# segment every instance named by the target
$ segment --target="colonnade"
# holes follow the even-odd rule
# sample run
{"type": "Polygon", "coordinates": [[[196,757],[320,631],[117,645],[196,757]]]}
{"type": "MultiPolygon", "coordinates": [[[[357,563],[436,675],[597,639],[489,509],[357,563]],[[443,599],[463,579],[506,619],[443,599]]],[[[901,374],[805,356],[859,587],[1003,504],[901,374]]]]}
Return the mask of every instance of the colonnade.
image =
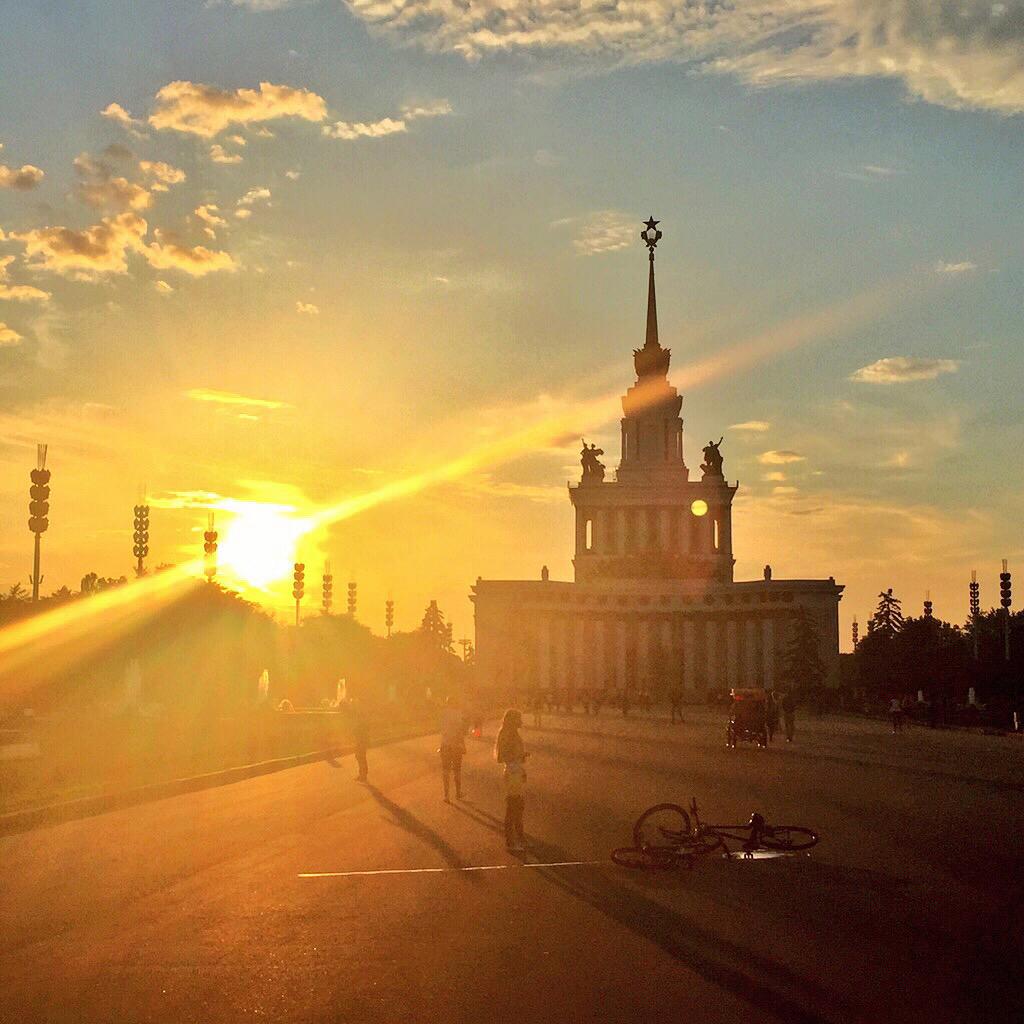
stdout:
{"type": "Polygon", "coordinates": [[[785,641],[787,626],[784,612],[726,612],[643,614],[536,614],[518,624],[509,636],[508,670],[517,685],[527,688],[628,689],[654,688],[679,682],[689,694],[741,686],[775,686],[777,675],[778,644],[785,641]]]}
{"type": "Polygon", "coordinates": [[[732,547],[730,507],[711,505],[704,515],[695,515],[689,507],[635,507],[578,508],[576,526],[576,554],[622,555],[647,551],[659,551],[669,553],[708,555],[719,552],[729,556],[732,547]]]}

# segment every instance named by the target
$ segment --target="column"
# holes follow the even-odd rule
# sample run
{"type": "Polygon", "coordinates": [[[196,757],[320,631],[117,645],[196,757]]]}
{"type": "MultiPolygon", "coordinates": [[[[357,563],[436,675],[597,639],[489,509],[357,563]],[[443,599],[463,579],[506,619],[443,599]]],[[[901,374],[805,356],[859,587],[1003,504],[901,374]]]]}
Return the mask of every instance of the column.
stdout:
{"type": "Polygon", "coordinates": [[[573,621],[574,647],[575,656],[574,661],[576,667],[574,685],[577,690],[589,686],[589,661],[592,649],[591,645],[587,643],[587,621],[584,615],[576,615],[573,621]]]}
{"type": "Polygon", "coordinates": [[[729,618],[725,624],[726,674],[726,686],[731,688],[740,685],[738,681],[739,664],[737,654],[737,624],[735,619],[729,618]]]}
{"type": "Polygon", "coordinates": [[[615,621],[615,640],[616,668],[614,686],[616,690],[625,689],[627,634],[625,618],[619,617],[615,621]]]}
{"type": "Polygon", "coordinates": [[[709,616],[705,625],[705,643],[708,687],[712,689],[720,689],[724,683],[718,671],[722,661],[720,655],[720,623],[709,616]]]}
{"type": "Polygon", "coordinates": [[[664,552],[668,552],[672,550],[671,537],[671,521],[673,510],[669,508],[663,508],[658,511],[660,530],[660,550],[664,552]]]}
{"type": "Polygon", "coordinates": [[[750,681],[750,685],[756,686],[762,683],[761,673],[759,669],[760,662],[757,638],[757,623],[751,614],[746,620],[744,626],[746,634],[745,641],[745,670],[746,676],[750,681]]]}
{"type": "Polygon", "coordinates": [[[688,616],[683,620],[682,637],[683,677],[683,685],[685,690],[691,693],[697,690],[697,659],[696,628],[693,619],[688,616]]]}
{"type": "Polygon", "coordinates": [[[762,650],[764,686],[769,689],[774,688],[775,684],[775,638],[774,621],[772,617],[766,616],[761,622],[762,638],[762,650]]]}
{"type": "Polygon", "coordinates": [[[586,523],[590,513],[577,505],[576,512],[576,530],[575,551],[576,555],[580,555],[586,552],[586,523]]]}
{"type": "Polygon", "coordinates": [[[662,679],[655,681],[662,691],[678,682],[681,677],[681,647],[679,643],[678,632],[672,619],[664,618],[660,625],[660,646],[666,654],[662,668],[663,674],[662,679]]]}
{"type": "Polygon", "coordinates": [[[649,685],[650,677],[650,628],[652,624],[647,618],[640,618],[637,623],[636,638],[636,671],[637,677],[636,684],[638,689],[644,689],[649,685]]]}

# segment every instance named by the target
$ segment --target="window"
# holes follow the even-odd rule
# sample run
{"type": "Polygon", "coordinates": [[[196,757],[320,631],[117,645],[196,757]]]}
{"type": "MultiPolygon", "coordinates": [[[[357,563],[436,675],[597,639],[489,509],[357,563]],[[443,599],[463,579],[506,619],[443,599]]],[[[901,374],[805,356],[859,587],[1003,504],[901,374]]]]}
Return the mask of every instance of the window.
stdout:
{"type": "Polygon", "coordinates": [[[715,519],[713,523],[713,541],[715,551],[719,550],[720,544],[720,527],[719,520],[715,519]]]}
{"type": "Polygon", "coordinates": [[[585,523],[585,550],[589,552],[593,550],[593,519],[588,518],[585,523]]]}

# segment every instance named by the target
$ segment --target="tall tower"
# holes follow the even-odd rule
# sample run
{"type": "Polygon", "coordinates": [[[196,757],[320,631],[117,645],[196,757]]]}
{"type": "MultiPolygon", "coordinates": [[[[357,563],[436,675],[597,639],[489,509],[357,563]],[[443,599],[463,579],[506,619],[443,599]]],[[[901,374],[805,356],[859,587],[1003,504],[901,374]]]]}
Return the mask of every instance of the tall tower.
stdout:
{"type": "Polygon", "coordinates": [[[727,583],[733,580],[731,505],[737,487],[725,481],[718,441],[705,446],[701,481],[691,481],[683,452],[682,397],[668,379],[671,351],[660,346],[655,283],[655,249],[663,234],[652,216],[639,234],[649,253],[648,295],[645,344],[632,354],[637,379],[622,398],[621,455],[614,482],[606,480],[597,447],[583,448],[583,477],[578,485],[570,485],[570,498],[576,510],[575,574],[577,582],[598,579],[673,579],[727,583]]]}

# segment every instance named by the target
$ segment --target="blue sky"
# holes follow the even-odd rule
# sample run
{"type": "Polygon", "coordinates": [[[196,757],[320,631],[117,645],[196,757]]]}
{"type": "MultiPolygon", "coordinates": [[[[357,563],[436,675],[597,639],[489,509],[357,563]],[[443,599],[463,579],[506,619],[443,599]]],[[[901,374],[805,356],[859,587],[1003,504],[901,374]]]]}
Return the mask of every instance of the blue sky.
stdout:
{"type": "MultiPolygon", "coordinates": [[[[694,9],[670,0],[604,5],[526,0],[463,7],[451,0],[207,3],[201,1],[8,5],[1,16],[0,187],[0,351],[0,500],[5,522],[0,569],[12,581],[25,575],[24,485],[35,441],[49,441],[55,476],[54,527],[45,539],[55,586],[91,571],[126,572],[130,509],[141,481],[162,506],[160,560],[178,561],[193,543],[205,500],[250,498],[313,506],[458,455],[481,439],[626,385],[643,326],[646,264],[636,232],[652,211],[665,229],[658,262],[662,341],[673,348],[675,371],[767,336],[762,355],[682,388],[690,465],[707,439],[725,433],[726,473],[741,482],[736,529],[738,575],[831,575],[847,584],[842,627],[891,584],[915,610],[929,588],[939,615],[962,618],[970,568],[994,579],[1000,557],[1020,558],[1021,207],[1024,13],[1020,4],[759,1],[694,9]],[[120,216],[94,254],[68,259],[59,245],[120,216]],[[225,402],[225,393],[270,404],[225,402]]],[[[433,596],[468,630],[467,585],[482,576],[569,575],[571,528],[564,483],[574,473],[575,447],[552,444],[324,530],[304,555],[359,577],[370,623],[390,591],[409,627],[433,596]]],[[[616,451],[615,415],[573,426],[616,451]]]]}

